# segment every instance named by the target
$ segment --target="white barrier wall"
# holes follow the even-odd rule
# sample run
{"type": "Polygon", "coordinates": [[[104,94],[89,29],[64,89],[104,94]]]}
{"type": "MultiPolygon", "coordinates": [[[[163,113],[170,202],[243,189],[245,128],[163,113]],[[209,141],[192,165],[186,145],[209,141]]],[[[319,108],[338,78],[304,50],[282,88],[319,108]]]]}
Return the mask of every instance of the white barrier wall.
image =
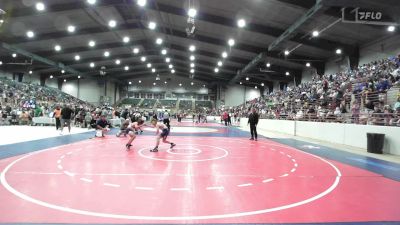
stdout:
{"type": "MultiPolygon", "coordinates": [[[[307,122],[303,121],[274,120],[260,119],[257,129],[261,130],[272,131],[297,136],[304,137],[327,142],[340,144],[365,149],[367,148],[367,133],[378,133],[385,134],[384,152],[395,155],[400,155],[400,127],[390,127],[366,125],[332,123],[307,122]]],[[[247,127],[247,118],[242,118],[240,126],[243,127],[247,127]]]]}

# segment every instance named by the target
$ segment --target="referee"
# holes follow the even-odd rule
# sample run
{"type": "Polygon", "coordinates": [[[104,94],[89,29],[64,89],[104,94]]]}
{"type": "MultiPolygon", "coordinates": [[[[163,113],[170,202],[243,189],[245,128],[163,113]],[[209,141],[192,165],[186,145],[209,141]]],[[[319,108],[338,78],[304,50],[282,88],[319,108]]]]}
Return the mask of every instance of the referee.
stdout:
{"type": "Polygon", "coordinates": [[[256,127],[258,123],[259,119],[259,114],[257,113],[255,108],[252,108],[252,112],[250,114],[248,118],[248,124],[250,124],[250,128],[251,136],[250,140],[253,140],[257,141],[257,132],[256,127]]]}

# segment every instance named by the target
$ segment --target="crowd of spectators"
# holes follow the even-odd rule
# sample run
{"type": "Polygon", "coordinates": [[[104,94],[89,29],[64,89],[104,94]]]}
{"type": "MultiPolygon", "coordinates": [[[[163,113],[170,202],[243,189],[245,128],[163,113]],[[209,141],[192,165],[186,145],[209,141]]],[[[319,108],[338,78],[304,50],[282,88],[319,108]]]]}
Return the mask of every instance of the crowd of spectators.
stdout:
{"type": "Polygon", "coordinates": [[[362,65],[355,69],[330,75],[314,76],[311,81],[302,83],[295,87],[289,87],[284,90],[276,91],[262,97],[248,101],[244,104],[228,109],[222,109],[214,111],[213,114],[222,115],[226,110],[231,114],[246,118],[251,108],[255,108],[259,111],[261,118],[299,120],[307,120],[323,122],[342,122],[367,124],[400,126],[400,109],[399,105],[400,97],[397,98],[397,103],[391,105],[387,105],[386,96],[387,91],[393,87],[400,87],[400,56],[381,60],[362,65]]]}

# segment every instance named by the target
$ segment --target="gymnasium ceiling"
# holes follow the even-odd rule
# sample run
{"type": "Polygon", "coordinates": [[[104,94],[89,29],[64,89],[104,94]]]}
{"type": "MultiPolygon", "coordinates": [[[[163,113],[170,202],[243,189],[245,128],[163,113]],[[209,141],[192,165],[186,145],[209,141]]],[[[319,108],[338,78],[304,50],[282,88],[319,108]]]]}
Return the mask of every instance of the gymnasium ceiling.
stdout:
{"type": "MultiPolygon", "coordinates": [[[[77,79],[77,73],[82,77],[99,77],[99,70],[104,67],[108,78],[123,82],[142,77],[171,74],[173,69],[176,77],[189,77],[192,73],[196,79],[208,82],[245,82],[246,75],[251,78],[247,83],[258,83],[276,80],[291,80],[300,74],[308,61],[312,66],[323,63],[328,59],[334,57],[337,48],[343,49],[345,55],[354,48],[389,35],[386,27],[344,23],[336,21],[341,17],[341,7],[336,5],[322,8],[297,29],[288,39],[280,43],[270,52],[267,47],[316,4],[314,0],[148,0],[145,6],[139,6],[136,0],[98,0],[93,5],[84,0],[42,0],[45,6],[44,11],[37,11],[36,4],[40,0],[0,0],[0,6],[6,13],[3,18],[4,22],[0,28],[0,62],[3,70],[24,72],[33,71],[42,75],[63,79],[77,79]],[[197,9],[195,20],[196,31],[194,37],[188,37],[186,32],[189,6],[197,9]],[[237,72],[242,70],[261,53],[266,54],[241,74],[236,76],[237,72]],[[4,44],[10,45],[14,49],[19,49],[27,54],[19,54],[14,59],[11,55],[16,51],[5,48],[4,44]],[[322,30],[328,28],[316,38],[311,36],[312,30],[322,30]],[[247,25],[242,28],[238,27],[237,20],[243,18],[247,25]],[[51,66],[41,60],[37,60],[37,56],[58,64],[51,66]],[[157,24],[154,30],[148,28],[150,20],[157,24]],[[67,32],[68,25],[76,27],[74,32],[67,32]],[[116,26],[111,28],[108,24],[110,20],[115,20],[116,26]],[[228,44],[228,39],[234,39],[235,43],[231,48],[228,44]],[[158,37],[164,41],[160,46],[155,43],[158,37]],[[96,41],[94,48],[88,45],[90,40],[96,41]],[[27,31],[33,31],[34,37],[27,37],[27,31]],[[188,49],[191,44],[197,49],[192,52],[188,49]],[[225,59],[221,55],[224,51],[229,55],[225,59]],[[55,51],[56,44],[61,47],[61,51],[55,51]],[[139,48],[139,54],[132,53],[135,48],[139,48]],[[168,50],[166,56],[161,53],[162,49],[168,50]],[[284,50],[289,50],[290,54],[285,57],[284,50]],[[123,37],[129,37],[129,42],[125,43],[123,37]],[[110,53],[109,57],[103,56],[106,51],[110,53]],[[141,61],[142,56],[146,56],[146,62],[141,61]],[[194,61],[189,60],[191,55],[195,57],[194,61]],[[171,60],[169,64],[165,61],[167,57],[171,60]],[[271,67],[267,68],[265,63],[270,63],[271,67]],[[75,60],[76,55],[80,56],[80,60],[75,60]],[[116,64],[116,59],[120,59],[120,64],[116,64]],[[217,65],[218,61],[222,62],[222,66],[217,65]],[[65,74],[61,71],[65,66],[65,74]],[[192,62],[195,67],[189,67],[192,62]],[[95,65],[90,67],[92,61],[95,65]],[[189,72],[194,68],[194,73],[189,72]]],[[[393,10],[395,1],[348,0],[344,4],[357,3],[359,7],[393,10]]],[[[333,0],[322,0],[329,2],[333,0]]]]}

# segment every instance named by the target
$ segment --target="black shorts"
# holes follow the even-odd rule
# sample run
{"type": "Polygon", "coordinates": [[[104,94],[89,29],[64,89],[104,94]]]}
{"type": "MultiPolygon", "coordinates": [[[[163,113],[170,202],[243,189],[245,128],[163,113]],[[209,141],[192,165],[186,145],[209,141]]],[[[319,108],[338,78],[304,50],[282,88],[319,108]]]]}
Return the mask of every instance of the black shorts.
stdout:
{"type": "Polygon", "coordinates": [[[166,129],[163,129],[160,135],[160,137],[165,138],[167,138],[168,134],[169,136],[169,131],[166,127],[166,129]]]}

